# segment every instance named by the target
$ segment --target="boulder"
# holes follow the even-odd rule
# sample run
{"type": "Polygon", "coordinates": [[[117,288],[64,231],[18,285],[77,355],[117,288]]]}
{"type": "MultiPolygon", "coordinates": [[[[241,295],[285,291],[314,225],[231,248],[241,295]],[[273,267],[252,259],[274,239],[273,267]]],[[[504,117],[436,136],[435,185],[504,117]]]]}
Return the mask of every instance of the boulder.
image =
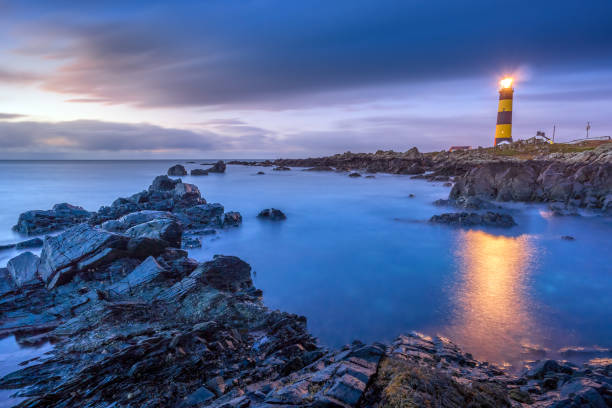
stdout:
{"type": "Polygon", "coordinates": [[[167,174],[170,176],[182,176],[187,175],[187,172],[184,166],[183,166],[179,164],[173,166],[168,169],[167,174]]]}
{"type": "Polygon", "coordinates": [[[510,215],[491,212],[487,212],[483,214],[473,213],[461,212],[459,213],[447,213],[439,215],[435,215],[430,218],[429,222],[434,223],[443,224],[466,227],[477,226],[483,226],[509,228],[516,225],[515,221],[510,215]]]}
{"type": "Polygon", "coordinates": [[[33,235],[42,234],[61,229],[67,228],[86,221],[93,215],[81,207],[75,206],[67,203],[55,204],[51,210],[38,210],[28,211],[20,215],[17,224],[13,226],[13,230],[26,235],[33,235]]]}
{"type": "Polygon", "coordinates": [[[206,170],[204,170],[208,173],[224,173],[226,169],[226,164],[221,160],[219,160],[211,167],[206,170]]]}
{"type": "Polygon", "coordinates": [[[273,208],[268,208],[270,209],[265,209],[260,212],[257,217],[261,219],[265,219],[275,221],[285,220],[287,218],[285,214],[280,210],[273,208]]]}
{"type": "Polygon", "coordinates": [[[39,257],[30,252],[25,252],[8,261],[7,266],[8,271],[14,282],[16,287],[20,288],[29,283],[40,281],[38,271],[40,261],[39,257]]]}
{"type": "Polygon", "coordinates": [[[170,246],[180,247],[182,235],[182,226],[176,221],[169,218],[159,218],[154,220],[136,225],[126,230],[126,235],[133,238],[149,238],[167,241],[170,246]]]}
{"type": "Polygon", "coordinates": [[[162,276],[167,271],[151,256],[149,256],[131,272],[121,280],[111,286],[109,289],[110,295],[118,295],[129,294],[140,286],[150,283],[162,276]]]}
{"type": "Polygon", "coordinates": [[[201,240],[199,238],[191,236],[183,236],[182,244],[182,248],[189,249],[197,248],[201,248],[202,246],[201,240]]]}
{"type": "Polygon", "coordinates": [[[235,211],[231,211],[224,214],[223,225],[225,227],[238,227],[242,222],[242,217],[240,213],[235,211]]]}
{"type": "Polygon", "coordinates": [[[266,174],[262,171],[259,171],[255,174],[260,175],[264,175],[266,174]]]}
{"type": "Polygon", "coordinates": [[[201,169],[194,169],[190,171],[191,176],[206,176],[208,175],[208,171],[201,169]]]}
{"type": "Polygon", "coordinates": [[[156,256],[164,252],[170,244],[165,240],[147,237],[137,237],[129,240],[127,244],[127,249],[129,256],[135,258],[140,259],[144,259],[149,256],[156,256]]]}
{"type": "Polygon", "coordinates": [[[224,209],[223,205],[216,203],[211,203],[207,204],[202,204],[191,207],[184,210],[183,214],[190,226],[195,227],[199,227],[211,225],[212,224],[221,226],[224,209]]]}
{"type": "Polygon", "coordinates": [[[234,256],[215,255],[212,260],[204,263],[198,267],[194,273],[199,273],[205,283],[219,290],[225,291],[234,292],[252,287],[253,283],[251,279],[251,268],[249,264],[234,256]]]}
{"type": "Polygon", "coordinates": [[[176,180],[172,179],[165,175],[161,175],[156,177],[148,189],[149,192],[158,191],[169,191],[174,190],[175,185],[182,182],[180,179],[176,180]]]}
{"type": "MultiPolygon", "coordinates": [[[[83,264],[89,258],[96,258],[108,248],[122,250],[127,246],[128,237],[108,232],[91,226],[87,224],[80,224],[56,236],[47,236],[44,241],[40,259],[39,273],[44,283],[50,288],[67,283],[79,272],[78,263],[83,264]]],[[[107,257],[109,251],[105,251],[107,257]]]]}

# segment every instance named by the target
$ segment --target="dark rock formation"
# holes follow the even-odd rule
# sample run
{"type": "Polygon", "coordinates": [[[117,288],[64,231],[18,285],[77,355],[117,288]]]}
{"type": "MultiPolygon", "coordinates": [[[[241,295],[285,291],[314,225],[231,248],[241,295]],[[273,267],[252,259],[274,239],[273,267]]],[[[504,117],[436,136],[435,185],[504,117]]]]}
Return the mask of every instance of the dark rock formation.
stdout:
{"type": "Polygon", "coordinates": [[[356,172],[352,172],[354,173],[350,173],[349,176],[350,177],[354,178],[361,177],[361,174],[356,172]]]}
{"type": "Polygon", "coordinates": [[[432,216],[429,221],[433,223],[444,224],[466,227],[477,226],[484,226],[508,228],[516,225],[515,221],[510,215],[491,212],[487,212],[483,214],[462,212],[460,213],[448,213],[432,216]]]}
{"type": "Polygon", "coordinates": [[[220,160],[214,164],[214,165],[205,171],[208,173],[224,173],[226,170],[226,164],[221,160],[220,160]]]}
{"type": "Polygon", "coordinates": [[[7,264],[8,271],[13,281],[17,288],[20,288],[27,284],[40,282],[38,271],[40,260],[40,258],[28,251],[21,254],[11,259],[7,264]]]}
{"type": "Polygon", "coordinates": [[[290,171],[291,169],[289,167],[285,166],[278,166],[273,168],[273,171],[290,171]]]}
{"type": "Polygon", "coordinates": [[[187,175],[187,172],[184,166],[183,166],[179,164],[173,166],[168,169],[167,174],[170,176],[182,176],[187,175]]]}
{"type": "Polygon", "coordinates": [[[191,176],[206,176],[208,175],[208,171],[201,169],[194,169],[190,171],[191,176]]]}
{"type": "Polygon", "coordinates": [[[75,206],[67,203],[55,204],[51,210],[38,210],[28,211],[20,215],[17,223],[12,229],[26,235],[33,235],[42,234],[66,228],[86,221],[93,215],[81,207],[75,206]]]}
{"type": "Polygon", "coordinates": [[[264,175],[266,174],[262,171],[259,171],[255,174],[260,175],[264,175]]]}
{"type": "Polygon", "coordinates": [[[560,237],[562,238],[560,239],[569,241],[573,241],[576,239],[573,236],[565,235],[560,237]]]}
{"type": "Polygon", "coordinates": [[[223,225],[225,227],[237,227],[242,224],[242,217],[240,213],[239,212],[229,211],[231,212],[227,212],[224,214],[223,225]]]}
{"type": "Polygon", "coordinates": [[[260,212],[257,217],[261,219],[266,219],[270,220],[275,221],[285,220],[287,218],[285,214],[280,210],[272,208],[268,208],[270,209],[265,209],[260,212]]]}
{"type": "Polygon", "coordinates": [[[305,171],[333,171],[335,170],[331,167],[327,166],[316,166],[302,170],[305,171]]]}
{"type": "Polygon", "coordinates": [[[190,236],[183,236],[182,244],[182,248],[189,249],[202,247],[202,243],[200,239],[196,237],[190,236]]]}

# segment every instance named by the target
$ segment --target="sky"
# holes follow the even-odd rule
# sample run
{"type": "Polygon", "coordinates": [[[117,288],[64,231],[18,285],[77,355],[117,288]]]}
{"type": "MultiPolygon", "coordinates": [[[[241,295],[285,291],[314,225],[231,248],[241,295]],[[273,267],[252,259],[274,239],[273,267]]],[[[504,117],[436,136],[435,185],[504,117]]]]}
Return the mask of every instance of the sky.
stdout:
{"type": "Polygon", "coordinates": [[[562,1],[426,0],[304,0],[110,1],[0,1],[0,159],[265,158],[319,156],[349,151],[407,150],[415,145],[421,151],[443,150],[453,145],[490,146],[493,142],[500,79],[508,74],[515,78],[513,138],[531,138],[539,129],[551,134],[554,124],[556,140],[567,141],[584,137],[587,121],[594,137],[612,134],[612,0],[562,1]]]}

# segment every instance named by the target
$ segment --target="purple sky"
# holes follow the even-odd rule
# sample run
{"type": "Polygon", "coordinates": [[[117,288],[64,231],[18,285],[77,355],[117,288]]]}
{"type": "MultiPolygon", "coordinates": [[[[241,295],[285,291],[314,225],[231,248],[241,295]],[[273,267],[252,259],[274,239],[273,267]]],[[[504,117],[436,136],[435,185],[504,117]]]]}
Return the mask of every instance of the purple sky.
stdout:
{"type": "Polygon", "coordinates": [[[537,2],[360,0],[343,1],[303,0],[211,0],[204,2],[109,1],[87,2],[76,7],[73,2],[0,1],[0,159],[31,158],[254,158],[315,156],[347,151],[404,150],[416,145],[422,151],[446,149],[451,145],[489,146],[493,143],[499,78],[508,74],[515,76],[514,138],[528,138],[540,129],[551,133],[556,124],[558,141],[584,137],[586,121],[591,121],[593,136],[612,135],[612,1],[541,1],[537,2]]]}

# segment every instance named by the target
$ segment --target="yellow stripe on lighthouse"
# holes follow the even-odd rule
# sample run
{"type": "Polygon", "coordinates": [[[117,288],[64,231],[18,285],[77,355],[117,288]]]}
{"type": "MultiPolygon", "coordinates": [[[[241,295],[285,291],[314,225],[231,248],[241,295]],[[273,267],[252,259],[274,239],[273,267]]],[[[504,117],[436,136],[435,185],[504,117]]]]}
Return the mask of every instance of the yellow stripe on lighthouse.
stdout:
{"type": "Polygon", "coordinates": [[[494,144],[496,147],[499,143],[512,142],[512,106],[514,89],[512,87],[513,78],[505,78],[500,82],[501,86],[499,91],[500,97],[499,96],[498,114],[497,118],[494,144]]]}

